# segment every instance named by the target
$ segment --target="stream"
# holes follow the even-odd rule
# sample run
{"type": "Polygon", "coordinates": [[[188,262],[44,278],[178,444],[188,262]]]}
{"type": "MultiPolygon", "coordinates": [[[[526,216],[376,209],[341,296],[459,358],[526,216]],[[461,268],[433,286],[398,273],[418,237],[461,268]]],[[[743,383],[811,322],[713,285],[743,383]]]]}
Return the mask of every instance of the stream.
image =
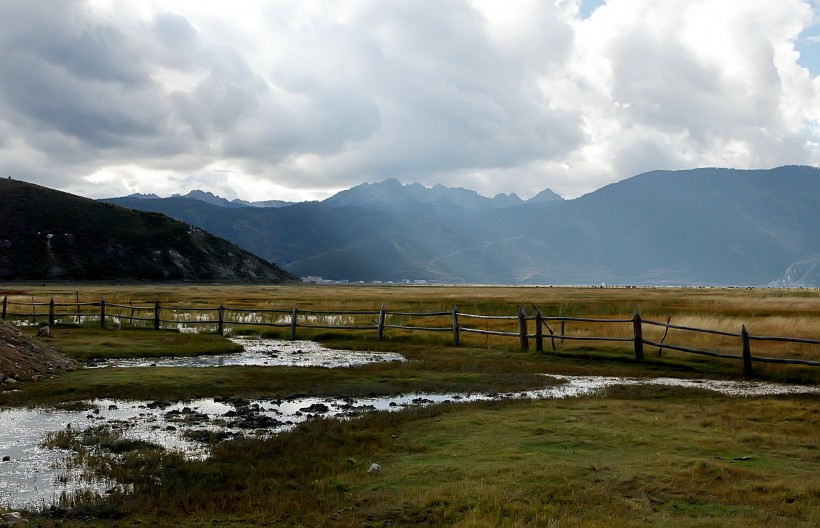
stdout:
{"type": "Polygon", "coordinates": [[[386,352],[363,352],[329,349],[317,343],[309,341],[290,341],[274,339],[262,339],[237,337],[229,340],[243,346],[244,351],[239,353],[185,357],[170,357],[102,360],[94,362],[91,368],[116,367],[122,368],[135,367],[193,367],[248,366],[284,366],[336,368],[357,366],[374,362],[407,361],[401,354],[386,352]]]}
{"type": "MultiPolygon", "coordinates": [[[[395,411],[415,406],[500,399],[538,399],[575,397],[594,394],[615,385],[656,385],[706,389],[737,397],[785,394],[820,393],[820,387],[756,382],[662,378],[647,379],[593,376],[568,376],[549,374],[559,383],[542,389],[504,394],[416,393],[385,397],[339,398],[296,397],[279,399],[248,400],[233,398],[209,398],[190,401],[125,401],[98,399],[86,402],[75,410],[48,408],[0,409],[0,507],[36,510],[58,503],[61,498],[85,489],[103,494],[117,483],[83,480],[83,470],[66,468],[71,452],[43,447],[45,435],[63,430],[81,432],[93,427],[108,426],[126,439],[146,441],[183,454],[191,459],[209,457],[208,443],[196,440],[216,433],[222,438],[229,439],[236,435],[266,436],[289,430],[299,423],[312,417],[345,419],[370,411],[395,411]]],[[[280,365],[336,367],[356,365],[372,361],[405,361],[399,354],[334,351],[309,342],[241,339],[246,351],[236,354],[190,358],[161,358],[107,361],[96,364],[95,368],[121,368],[141,366],[157,366],[214,367],[236,365],[280,365]]]]}

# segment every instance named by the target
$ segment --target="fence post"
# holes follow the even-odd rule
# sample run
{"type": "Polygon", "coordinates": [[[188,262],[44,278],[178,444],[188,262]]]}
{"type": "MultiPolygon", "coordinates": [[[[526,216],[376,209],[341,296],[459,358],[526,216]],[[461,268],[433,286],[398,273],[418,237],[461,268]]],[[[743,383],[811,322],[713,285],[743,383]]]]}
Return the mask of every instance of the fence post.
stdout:
{"type": "Polygon", "coordinates": [[[55,302],[53,297],[51,297],[49,304],[49,327],[53,328],[54,326],[54,318],[55,302]]]}
{"type": "Polygon", "coordinates": [[[2,306],[2,320],[6,321],[7,309],[7,302],[8,304],[7,296],[4,296],[2,306]]]}
{"type": "Polygon", "coordinates": [[[642,332],[641,318],[637,310],[635,310],[633,318],[634,346],[635,359],[638,361],[644,361],[644,356],[642,332]]]}
{"type": "Polygon", "coordinates": [[[743,377],[747,379],[754,376],[751,356],[749,335],[744,323],[741,330],[742,349],[743,365],[743,377]]]}
{"type": "Polygon", "coordinates": [[[133,304],[133,300],[129,297],[129,305],[131,306],[130,310],[129,323],[130,326],[133,326],[134,310],[133,304]]]}
{"type": "Polygon", "coordinates": [[[160,301],[155,301],[154,314],[154,330],[159,330],[160,328],[160,312],[161,308],[160,305],[160,301]]]}
{"type": "Polygon", "coordinates": [[[297,306],[298,305],[294,304],[292,312],[291,326],[290,333],[290,340],[296,340],[297,314],[297,306]]]}
{"type": "Polygon", "coordinates": [[[543,332],[542,328],[543,322],[541,313],[540,309],[536,308],[536,317],[535,321],[536,327],[536,352],[543,352],[543,332]]]}
{"type": "Polygon", "coordinates": [[[224,336],[224,314],[225,308],[221,302],[218,308],[218,333],[220,336],[224,336]]]}
{"type": "Polygon", "coordinates": [[[100,306],[100,324],[101,328],[105,328],[105,299],[101,297],[100,306]]]}
{"type": "Polygon", "coordinates": [[[522,351],[529,351],[529,346],[527,332],[527,324],[525,312],[523,307],[520,306],[518,320],[519,318],[519,324],[520,344],[522,351]]]}
{"type": "Polygon", "coordinates": [[[456,305],[454,305],[452,311],[452,316],[453,338],[454,347],[458,347],[460,342],[459,333],[458,310],[456,305]]]}
{"type": "Polygon", "coordinates": [[[377,341],[381,341],[383,335],[385,320],[385,306],[386,305],[382,304],[379,313],[378,323],[377,336],[377,341]]]}

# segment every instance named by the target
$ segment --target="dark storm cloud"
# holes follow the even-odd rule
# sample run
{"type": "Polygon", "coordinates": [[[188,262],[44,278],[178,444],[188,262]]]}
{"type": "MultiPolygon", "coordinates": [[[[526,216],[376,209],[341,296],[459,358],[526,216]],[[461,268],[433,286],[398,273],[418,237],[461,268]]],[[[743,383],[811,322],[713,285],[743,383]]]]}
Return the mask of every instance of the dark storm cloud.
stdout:
{"type": "Polygon", "coordinates": [[[149,77],[139,46],[135,45],[132,35],[124,35],[118,28],[92,18],[85,13],[78,2],[8,2],[3,7],[4,16],[0,20],[0,44],[3,58],[0,62],[0,102],[3,106],[3,116],[19,130],[25,142],[32,148],[65,159],[92,157],[92,149],[109,149],[128,146],[134,138],[153,136],[161,132],[163,125],[162,93],[149,77]],[[63,136],[64,142],[53,136],[63,136]]]}
{"type": "Polygon", "coordinates": [[[334,189],[389,177],[472,187],[489,195],[501,191],[536,192],[557,181],[569,196],[644,170],[714,164],[744,166],[818,161],[816,142],[820,103],[815,83],[788,54],[788,44],[811,19],[811,9],[799,0],[784,0],[776,6],[766,0],[729,4],[695,0],[592,2],[581,21],[573,1],[501,3],[487,0],[307,2],[278,1],[247,3],[165,1],[157,4],[79,0],[34,1],[6,0],[0,4],[0,171],[65,189],[94,189],[100,195],[201,185],[226,195],[263,185],[295,189],[334,189]],[[727,37],[704,53],[703,39],[727,37]]]}

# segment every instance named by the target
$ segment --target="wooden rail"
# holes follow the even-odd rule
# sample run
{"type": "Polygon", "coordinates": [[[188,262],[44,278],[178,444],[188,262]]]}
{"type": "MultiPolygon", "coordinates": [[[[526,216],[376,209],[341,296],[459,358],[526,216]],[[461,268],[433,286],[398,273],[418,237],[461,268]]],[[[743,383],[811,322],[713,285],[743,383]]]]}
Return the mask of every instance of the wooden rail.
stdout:
{"type": "Polygon", "coordinates": [[[290,309],[252,308],[217,306],[192,306],[163,304],[159,301],[147,304],[108,303],[104,298],[93,302],[80,302],[79,295],[76,301],[57,303],[53,298],[46,302],[29,302],[13,301],[4,295],[0,315],[3,320],[28,320],[33,324],[46,323],[52,327],[60,319],[70,318],[74,324],[83,323],[84,319],[97,320],[104,329],[107,321],[115,319],[120,323],[152,325],[156,331],[164,327],[214,326],[218,334],[224,335],[227,326],[261,326],[290,329],[290,338],[295,340],[299,329],[313,329],[375,331],[379,341],[383,339],[385,330],[395,330],[452,333],[454,346],[460,346],[461,333],[518,338],[521,350],[529,350],[530,339],[535,339],[536,351],[543,352],[544,337],[550,338],[552,350],[557,350],[556,341],[587,341],[631,343],[636,361],[644,360],[644,345],[658,348],[658,353],[665,349],[705,356],[742,361],[744,377],[753,377],[753,362],[820,367],[820,362],[801,359],[752,356],[751,341],[820,345],[820,340],[790,337],[750,335],[744,324],[739,333],[677,325],[642,319],[637,310],[631,319],[614,319],[587,317],[543,316],[537,308],[534,316],[527,316],[522,306],[516,315],[494,315],[472,314],[459,311],[457,305],[449,312],[416,312],[388,311],[383,304],[379,310],[321,310],[301,309],[295,304],[290,309]],[[740,354],[733,354],[665,343],[666,333],[660,342],[644,338],[643,331],[646,326],[661,327],[665,329],[722,336],[740,340],[740,354]],[[572,335],[565,332],[566,323],[587,323],[631,326],[631,337],[572,335]],[[517,328],[506,330],[489,329],[490,322],[508,322],[517,328]],[[466,325],[464,320],[489,323],[485,329],[466,325]],[[404,324],[401,319],[423,318],[427,320],[417,324],[404,324]],[[333,324],[333,318],[346,318],[347,324],[333,324]],[[550,323],[560,323],[560,335],[551,327],[550,323]],[[443,318],[450,318],[447,326],[440,325],[443,318]],[[529,331],[530,321],[534,321],[534,334],[529,331]],[[430,321],[437,321],[438,326],[424,325],[430,321]],[[363,318],[372,317],[372,322],[362,323],[363,318]],[[397,318],[400,322],[389,322],[397,318]]]}

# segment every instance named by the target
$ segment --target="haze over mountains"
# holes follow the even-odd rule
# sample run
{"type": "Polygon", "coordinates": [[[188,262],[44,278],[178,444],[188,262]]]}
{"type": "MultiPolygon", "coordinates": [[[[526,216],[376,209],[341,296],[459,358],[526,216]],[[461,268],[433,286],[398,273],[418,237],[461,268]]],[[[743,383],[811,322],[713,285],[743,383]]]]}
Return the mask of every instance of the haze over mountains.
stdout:
{"type": "MultiPolygon", "coordinates": [[[[215,205],[225,207],[282,207],[293,204],[295,202],[290,202],[278,200],[274,200],[250,202],[239,199],[229,200],[215,195],[209,192],[198,190],[193,190],[184,195],[175,194],[171,197],[178,197],[191,198],[215,205]]],[[[160,199],[161,197],[155,194],[147,194],[135,193],[122,198],[145,199],[160,199]]]]}
{"type": "Polygon", "coordinates": [[[162,199],[127,197],[108,200],[130,207],[163,213],[226,238],[297,275],[356,281],[400,281],[404,279],[466,283],[542,284],[761,285],[818,285],[820,278],[820,208],[820,168],[789,166],[768,170],[705,169],[649,172],[608,186],[574,200],[564,200],[548,190],[525,202],[513,194],[486,198],[470,190],[442,187],[426,188],[418,184],[403,185],[395,180],[360,185],[320,202],[299,203],[277,207],[249,207],[198,193],[162,199]]]}
{"type": "Polygon", "coordinates": [[[530,203],[558,200],[563,199],[548,188],[526,202],[514,194],[498,194],[492,198],[481,196],[477,192],[461,188],[450,188],[439,184],[429,188],[425,187],[418,183],[403,185],[396,179],[388,179],[378,183],[365,183],[340,192],[322,202],[327,205],[338,207],[355,206],[373,209],[401,211],[418,214],[457,210],[470,211],[499,208],[530,203]]]}

